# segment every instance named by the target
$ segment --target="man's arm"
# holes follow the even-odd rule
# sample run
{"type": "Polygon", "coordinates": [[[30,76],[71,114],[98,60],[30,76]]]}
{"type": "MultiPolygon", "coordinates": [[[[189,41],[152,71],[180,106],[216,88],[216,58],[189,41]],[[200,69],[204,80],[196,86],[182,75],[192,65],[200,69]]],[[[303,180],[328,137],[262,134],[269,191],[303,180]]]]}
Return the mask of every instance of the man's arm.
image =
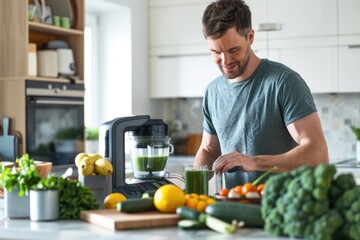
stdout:
{"type": "Polygon", "coordinates": [[[238,152],[231,153],[220,156],[214,163],[215,172],[224,172],[229,170],[236,166],[242,166],[244,171],[265,171],[277,165],[277,172],[286,172],[301,166],[304,165],[316,166],[321,163],[329,163],[327,146],[321,126],[320,120],[317,113],[315,112],[288,125],[287,128],[292,137],[299,145],[284,154],[276,155],[247,156],[238,152]]]}
{"type": "Polygon", "coordinates": [[[198,151],[197,152],[196,157],[195,155],[194,165],[200,166],[201,165],[208,165],[208,169],[212,169],[214,161],[221,155],[221,151],[219,141],[217,135],[211,135],[205,131],[203,131],[202,140],[201,144],[198,151]]]}

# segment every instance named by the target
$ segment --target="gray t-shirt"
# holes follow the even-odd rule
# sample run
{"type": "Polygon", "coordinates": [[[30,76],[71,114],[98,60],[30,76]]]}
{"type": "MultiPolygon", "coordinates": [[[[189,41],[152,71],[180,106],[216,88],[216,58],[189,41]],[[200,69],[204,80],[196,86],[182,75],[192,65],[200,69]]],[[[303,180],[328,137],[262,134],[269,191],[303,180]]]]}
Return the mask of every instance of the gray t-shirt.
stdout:
{"type": "Polygon", "coordinates": [[[259,155],[271,155],[280,154],[288,151],[297,145],[287,130],[286,126],[295,121],[317,111],[309,88],[299,74],[282,64],[265,59],[262,59],[259,65],[253,74],[247,79],[243,81],[235,83],[230,83],[224,76],[220,76],[210,83],[206,90],[203,102],[204,124],[203,123],[204,130],[210,134],[218,136],[220,142],[222,154],[238,151],[244,154],[252,156],[259,155]]]}

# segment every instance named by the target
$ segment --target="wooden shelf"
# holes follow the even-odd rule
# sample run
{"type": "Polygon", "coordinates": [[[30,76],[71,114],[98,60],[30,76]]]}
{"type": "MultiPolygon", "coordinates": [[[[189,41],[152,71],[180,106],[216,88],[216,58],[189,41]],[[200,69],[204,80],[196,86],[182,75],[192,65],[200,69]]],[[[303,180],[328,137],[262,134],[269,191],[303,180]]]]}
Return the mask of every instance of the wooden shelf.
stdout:
{"type": "Polygon", "coordinates": [[[77,35],[82,36],[84,35],[84,31],[79,30],[75,29],[69,29],[41,23],[33,22],[28,22],[29,28],[29,30],[34,32],[50,34],[59,35],[77,35]]]}
{"type": "MultiPolygon", "coordinates": [[[[69,79],[65,78],[61,78],[45,77],[37,77],[29,76],[25,79],[30,80],[42,81],[53,82],[61,82],[65,83],[69,82],[69,79]]],[[[74,76],[72,77],[74,78],[76,83],[84,83],[84,80],[82,79],[77,78],[79,77],[74,76]]]]}

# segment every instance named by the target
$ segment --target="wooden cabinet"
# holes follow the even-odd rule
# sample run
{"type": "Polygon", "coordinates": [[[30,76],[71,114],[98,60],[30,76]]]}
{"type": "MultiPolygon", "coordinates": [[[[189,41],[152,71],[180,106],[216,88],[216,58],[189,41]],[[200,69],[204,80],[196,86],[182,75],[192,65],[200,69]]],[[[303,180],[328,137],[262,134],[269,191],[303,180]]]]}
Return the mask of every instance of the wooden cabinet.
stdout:
{"type": "MultiPolygon", "coordinates": [[[[34,3],[33,0],[0,0],[0,20],[1,24],[0,33],[0,117],[9,116],[12,120],[11,129],[19,131],[23,135],[23,139],[26,140],[24,136],[26,131],[25,126],[26,117],[25,100],[25,81],[28,79],[44,81],[68,82],[68,79],[56,78],[34,77],[28,77],[28,43],[36,43],[38,50],[45,43],[51,40],[65,40],[73,50],[76,69],[75,74],[76,80],[83,83],[84,75],[84,4],[85,0],[70,0],[73,10],[73,24],[70,29],[63,28],[36,22],[32,22],[28,21],[28,5],[34,3]]],[[[23,146],[27,146],[24,141],[23,146]]]]}

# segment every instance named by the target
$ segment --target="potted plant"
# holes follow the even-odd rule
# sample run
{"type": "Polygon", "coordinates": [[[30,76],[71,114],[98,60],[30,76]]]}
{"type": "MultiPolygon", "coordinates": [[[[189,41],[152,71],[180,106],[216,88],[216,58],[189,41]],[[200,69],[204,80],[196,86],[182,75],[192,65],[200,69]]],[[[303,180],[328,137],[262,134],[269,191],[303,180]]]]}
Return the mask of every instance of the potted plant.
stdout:
{"type": "Polygon", "coordinates": [[[356,159],[359,163],[360,161],[360,127],[356,127],[352,125],[351,127],[350,125],[350,127],[356,138],[356,159]]]}
{"type": "Polygon", "coordinates": [[[33,159],[31,159],[27,153],[20,158],[16,159],[16,165],[12,169],[1,166],[0,180],[0,184],[4,189],[4,208],[5,216],[12,218],[28,218],[30,215],[29,196],[29,191],[33,185],[37,184],[41,178],[37,170],[33,159]]]}
{"type": "Polygon", "coordinates": [[[86,127],[85,134],[86,141],[85,148],[86,148],[85,152],[88,153],[98,153],[98,147],[99,141],[98,143],[99,137],[99,132],[98,128],[94,128],[86,127]]]}
{"type": "Polygon", "coordinates": [[[30,219],[33,221],[42,221],[55,220],[59,219],[60,192],[60,185],[57,177],[53,175],[48,175],[47,177],[40,180],[37,184],[32,186],[30,190],[30,219]]]}
{"type": "Polygon", "coordinates": [[[66,127],[67,128],[62,128],[57,131],[55,135],[55,151],[59,153],[84,152],[84,131],[82,128],[66,127]]]}

